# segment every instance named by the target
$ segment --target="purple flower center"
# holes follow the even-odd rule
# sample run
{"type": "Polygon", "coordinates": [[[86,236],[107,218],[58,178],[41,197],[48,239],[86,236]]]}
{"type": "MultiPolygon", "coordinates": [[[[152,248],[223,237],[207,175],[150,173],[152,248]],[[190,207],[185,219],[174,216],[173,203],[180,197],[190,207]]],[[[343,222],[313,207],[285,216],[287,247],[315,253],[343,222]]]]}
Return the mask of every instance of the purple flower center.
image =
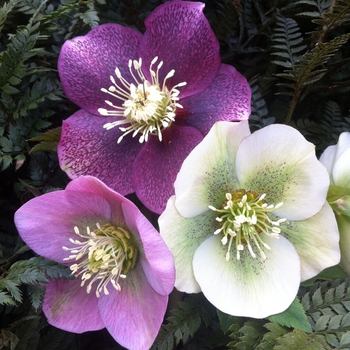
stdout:
{"type": "Polygon", "coordinates": [[[117,67],[115,70],[115,74],[118,80],[117,82],[113,76],[110,77],[112,84],[108,89],[102,88],[101,91],[106,93],[122,102],[120,107],[120,102],[116,105],[107,100],[104,102],[114,109],[110,110],[103,108],[98,109],[100,115],[121,117],[117,121],[105,124],[104,127],[108,130],[116,126],[127,125],[119,128],[123,133],[117,142],[120,143],[123,138],[128,134],[132,133],[132,138],[139,134],[139,143],[147,142],[149,135],[157,135],[159,140],[162,141],[162,131],[170,126],[175,121],[176,113],[176,109],[183,107],[178,103],[180,91],[176,88],[186,85],[185,81],[174,86],[169,90],[166,85],[166,81],[170,78],[174,76],[176,70],[172,70],[167,74],[162,83],[159,80],[159,71],[163,64],[162,60],[158,65],[156,71],[151,68],[157,61],[159,57],[155,57],[152,61],[149,70],[151,78],[151,83],[147,80],[142,71],[142,59],[132,61],[130,59],[128,65],[130,73],[134,81],[130,83],[124,79],[117,67]]]}
{"type": "Polygon", "coordinates": [[[273,221],[269,218],[268,213],[282,206],[284,203],[278,203],[277,205],[267,204],[265,199],[266,193],[260,196],[256,193],[252,191],[247,191],[242,188],[231,193],[226,193],[226,199],[223,203],[222,208],[218,209],[210,205],[209,208],[217,213],[216,222],[217,220],[221,227],[214,232],[215,235],[220,233],[224,236],[221,241],[224,246],[228,243],[228,249],[225,260],[229,260],[233,242],[235,239],[236,257],[240,261],[240,251],[247,247],[250,254],[254,259],[256,256],[253,247],[258,251],[263,259],[267,258],[262,248],[271,249],[262,239],[261,232],[271,237],[278,238],[281,230],[278,226],[287,220],[283,218],[273,221]]]}
{"type": "Polygon", "coordinates": [[[137,260],[138,252],[131,235],[128,231],[120,227],[116,227],[108,223],[101,226],[96,224],[97,228],[92,232],[88,226],[85,234],[80,232],[78,227],[74,227],[75,234],[79,236],[79,239],[70,238],[70,242],[77,246],[72,248],[62,247],[65,251],[70,251],[71,255],[63,260],[67,261],[71,260],[78,261],[70,266],[72,273],[76,278],[81,277],[82,282],[80,286],[84,286],[85,282],[89,281],[86,289],[88,294],[91,292],[92,286],[95,282],[99,282],[96,288],[96,296],[99,297],[102,289],[105,295],[109,294],[107,286],[110,282],[116,290],[120,291],[119,278],[126,278],[126,274],[135,266],[137,260]]]}

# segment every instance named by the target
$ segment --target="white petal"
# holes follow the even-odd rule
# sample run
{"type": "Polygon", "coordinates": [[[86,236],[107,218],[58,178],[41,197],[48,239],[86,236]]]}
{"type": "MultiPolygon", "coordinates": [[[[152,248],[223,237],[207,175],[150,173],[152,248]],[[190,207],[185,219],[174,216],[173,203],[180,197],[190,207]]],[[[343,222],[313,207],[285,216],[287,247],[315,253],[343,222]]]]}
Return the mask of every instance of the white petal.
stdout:
{"type": "Polygon", "coordinates": [[[195,251],[203,241],[213,234],[218,227],[218,223],[215,219],[215,212],[208,210],[203,214],[193,218],[185,218],[180,215],[174,206],[175,198],[173,195],[168,201],[166,209],[159,218],[159,224],[160,234],[172,253],[174,257],[176,273],[176,279],[175,286],[178,290],[189,293],[197,293],[201,291],[199,286],[194,277],[193,273],[192,262],[195,251]]]}
{"type": "Polygon", "coordinates": [[[337,220],[338,226],[340,233],[340,238],[341,260],[340,265],[350,276],[350,248],[349,250],[350,244],[350,217],[349,217],[342,215],[337,215],[337,220]]]}
{"type": "Polygon", "coordinates": [[[183,163],[174,185],[176,197],[176,207],[183,217],[190,217],[195,216],[207,211],[209,204],[220,208],[225,198],[226,192],[236,189],[238,185],[235,168],[235,157],[237,149],[242,139],[250,134],[248,123],[247,121],[235,122],[226,122],[222,121],[215,124],[200,144],[195,147],[183,163]]]}
{"type": "MultiPolygon", "coordinates": [[[[333,145],[328,147],[327,147],[320,157],[319,160],[326,168],[330,176],[332,175],[332,171],[336,155],[337,147],[337,145],[333,145]]],[[[332,183],[332,178],[331,181],[332,183]]]]}
{"type": "Polygon", "coordinates": [[[253,259],[247,249],[241,250],[241,257],[238,261],[233,253],[229,261],[225,260],[227,246],[222,246],[219,236],[210,236],[196,251],[193,262],[195,276],[205,296],[212,304],[223,312],[232,315],[259,318],[263,318],[273,314],[279,313],[287,309],[294,299],[298,291],[300,280],[300,264],[298,256],[292,244],[286,238],[275,239],[268,237],[264,237],[264,241],[272,248],[264,251],[268,259],[264,260],[257,254],[257,258],[253,259]]]}
{"type": "Polygon", "coordinates": [[[313,144],[309,142],[294,128],[284,125],[273,124],[257,131],[242,141],[237,153],[236,163],[238,180],[244,189],[254,191],[259,194],[266,193],[266,201],[270,204],[284,203],[281,207],[275,210],[276,215],[292,220],[300,220],[305,219],[317,213],[324,204],[329,184],[329,176],[325,168],[316,158],[313,144]]]}
{"type": "Polygon", "coordinates": [[[291,221],[280,226],[282,231],[281,235],[287,238],[294,246],[299,255],[301,262],[301,280],[303,281],[313,277],[326,268],[338,264],[340,259],[339,240],[339,233],[334,213],[328,203],[326,202],[320,211],[315,215],[307,220],[297,221],[291,221]]]}
{"type": "Polygon", "coordinates": [[[335,185],[343,187],[348,188],[350,187],[350,132],[343,132],[339,137],[337,148],[336,158],[335,159],[332,173],[332,177],[335,185]]]}

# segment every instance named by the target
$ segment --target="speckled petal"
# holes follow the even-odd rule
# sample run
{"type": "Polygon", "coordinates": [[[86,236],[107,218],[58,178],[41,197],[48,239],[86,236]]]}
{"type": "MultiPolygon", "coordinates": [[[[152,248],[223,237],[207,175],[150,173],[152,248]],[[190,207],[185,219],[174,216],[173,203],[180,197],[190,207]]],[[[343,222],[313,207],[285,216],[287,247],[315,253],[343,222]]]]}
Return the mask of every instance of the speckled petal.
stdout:
{"type": "Polygon", "coordinates": [[[108,117],[98,117],[91,115],[84,110],[80,110],[63,122],[61,138],[58,147],[58,155],[61,168],[73,179],[81,175],[91,175],[98,178],[110,187],[123,195],[133,192],[133,188],[131,182],[131,168],[136,156],[143,146],[133,138],[127,136],[117,145],[117,141],[121,133],[117,127],[110,130],[103,129],[103,125],[112,119],[108,117]]]}
{"type": "Polygon", "coordinates": [[[216,307],[223,312],[232,315],[259,318],[264,318],[270,315],[282,312],[287,309],[296,297],[300,282],[300,264],[298,256],[292,244],[283,237],[276,239],[269,237],[264,237],[264,242],[270,246],[272,250],[264,250],[268,259],[264,260],[258,255],[254,260],[246,248],[242,251],[240,260],[236,260],[236,254],[231,254],[230,260],[226,261],[225,257],[228,247],[221,245],[221,236],[212,236],[201,244],[194,255],[193,266],[195,276],[206,298],[216,307]]]}
{"type": "Polygon", "coordinates": [[[350,276],[350,248],[349,250],[350,244],[350,217],[343,215],[341,215],[337,214],[337,220],[338,226],[340,233],[340,240],[341,258],[340,265],[350,276]]]}
{"type": "Polygon", "coordinates": [[[61,263],[64,263],[63,259],[68,257],[69,253],[61,248],[64,246],[73,247],[68,239],[77,237],[73,230],[76,225],[82,232],[86,232],[87,225],[92,229],[96,229],[96,223],[103,224],[110,221],[111,215],[111,211],[109,203],[99,195],[80,192],[55,191],[37,197],[27,202],[15,212],[15,223],[19,233],[28,246],[38,254],[61,263]]]}
{"type": "MultiPolygon", "coordinates": [[[[110,76],[114,74],[115,68],[118,67],[122,75],[130,82],[132,81],[128,68],[128,63],[129,59],[138,59],[137,52],[140,38],[143,36],[134,29],[124,27],[117,24],[104,24],[92,29],[87,35],[74,38],[65,42],[61,50],[58,62],[58,69],[63,89],[68,98],[82,108],[93,114],[99,115],[98,108],[106,108],[105,100],[108,99],[108,95],[100,91],[101,87],[108,89],[111,84],[110,76]]],[[[118,104],[117,99],[112,102],[118,104]]]]}
{"type": "Polygon", "coordinates": [[[136,158],[132,168],[132,181],[136,194],[146,207],[156,213],[160,214],[165,209],[166,203],[169,197],[174,194],[174,189],[173,185],[177,174],[184,160],[190,152],[203,138],[202,134],[194,128],[178,126],[173,123],[170,128],[163,132],[163,140],[161,143],[156,136],[150,138],[136,158]]]}
{"type": "Polygon", "coordinates": [[[327,201],[322,208],[317,214],[306,220],[296,221],[289,221],[285,224],[281,224],[282,233],[294,246],[300,258],[301,264],[301,282],[313,277],[326,268],[338,264],[340,260],[339,239],[339,234],[335,217],[333,212],[327,201]]]}
{"type": "Polygon", "coordinates": [[[142,57],[146,67],[148,67],[152,59],[157,56],[164,64],[160,71],[160,75],[161,81],[174,68],[175,74],[173,78],[169,79],[167,86],[171,87],[181,82],[187,82],[187,86],[180,88],[180,98],[194,94],[202,91],[212,83],[219,69],[221,59],[219,53],[219,44],[208,22],[203,13],[204,4],[199,2],[171,1],[157,7],[145,20],[146,30],[140,42],[139,56],[142,57]]]}
{"type": "Polygon", "coordinates": [[[251,111],[251,90],[247,81],[234,67],[228,65],[222,64],[219,72],[213,83],[205,90],[198,94],[180,99],[180,104],[185,108],[176,110],[181,117],[182,113],[186,117],[186,124],[194,127],[199,130],[205,135],[208,133],[212,125],[217,121],[238,121],[248,119],[251,111]]]}
{"type": "Polygon", "coordinates": [[[150,349],[158,333],[163,320],[167,305],[168,300],[168,296],[162,296],[155,292],[143,274],[141,269],[136,267],[129,272],[125,280],[121,281],[121,292],[110,292],[110,296],[101,295],[99,302],[99,308],[101,316],[108,331],[119,344],[128,349],[137,350],[146,350],[150,349]]]}
{"type": "Polygon", "coordinates": [[[148,281],[156,292],[162,295],[168,295],[174,289],[175,275],[174,260],[172,254],[157,230],[154,227],[143,215],[137,207],[133,203],[129,202],[123,204],[123,211],[128,229],[135,235],[137,232],[137,236],[142,245],[142,252],[139,252],[139,259],[146,277],[148,281]]]}
{"type": "Polygon", "coordinates": [[[244,121],[237,123],[226,122],[222,121],[215,124],[203,140],[189,155],[185,160],[174,184],[176,196],[176,207],[180,214],[185,217],[193,217],[207,211],[209,204],[219,209],[225,199],[225,194],[238,188],[241,188],[237,179],[235,166],[236,152],[242,140],[250,134],[248,122],[244,121]]]}
{"type": "Polygon", "coordinates": [[[201,291],[200,287],[194,277],[192,265],[193,257],[196,250],[203,241],[212,235],[217,228],[216,214],[212,211],[208,211],[196,217],[188,219],[181,216],[175,208],[175,196],[172,196],[169,200],[166,208],[159,218],[159,224],[160,234],[170,249],[173,254],[175,261],[176,279],[175,286],[178,290],[189,293],[197,293],[201,291]]]}
{"type": "Polygon", "coordinates": [[[49,323],[58,328],[75,333],[82,333],[88,331],[100,330],[105,327],[99,312],[98,305],[98,300],[95,294],[87,294],[86,288],[80,286],[81,281],[77,279],[75,280],[70,280],[50,281],[46,288],[46,292],[43,304],[43,310],[49,323]]]}
{"type": "Polygon", "coordinates": [[[250,136],[243,140],[237,152],[236,164],[238,179],[243,188],[261,194],[266,193],[266,200],[268,204],[276,204],[283,202],[282,206],[274,211],[279,216],[291,220],[303,220],[316,214],[322,207],[325,201],[329,185],[329,176],[325,168],[316,158],[314,145],[306,140],[296,129],[285,125],[273,124],[255,132],[250,136]]]}

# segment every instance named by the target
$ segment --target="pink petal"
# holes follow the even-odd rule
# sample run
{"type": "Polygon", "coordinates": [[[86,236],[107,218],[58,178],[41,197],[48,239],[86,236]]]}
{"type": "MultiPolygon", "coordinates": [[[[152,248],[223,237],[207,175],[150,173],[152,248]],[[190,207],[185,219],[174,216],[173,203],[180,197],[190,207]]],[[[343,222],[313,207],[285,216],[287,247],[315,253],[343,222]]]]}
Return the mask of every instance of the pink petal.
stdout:
{"type": "Polygon", "coordinates": [[[195,95],[180,99],[180,104],[185,108],[176,110],[178,114],[187,116],[186,124],[194,127],[203,133],[204,135],[208,133],[212,125],[217,121],[238,121],[248,119],[251,111],[251,91],[247,80],[233,67],[228,65],[222,64],[219,72],[213,83],[204,91],[195,95]]]}
{"type": "Polygon", "coordinates": [[[58,62],[58,69],[63,89],[68,98],[82,108],[93,114],[99,115],[98,108],[106,108],[105,100],[107,99],[107,94],[100,91],[101,88],[108,88],[111,84],[110,79],[110,75],[114,75],[115,68],[118,67],[125,78],[131,82],[131,77],[128,68],[128,63],[129,59],[138,59],[137,51],[142,34],[133,29],[124,27],[117,24],[105,24],[92,29],[87,35],[74,38],[65,42],[61,50],[58,62]]]}
{"type": "Polygon", "coordinates": [[[126,218],[124,217],[123,206],[124,203],[136,207],[133,203],[123,196],[113,190],[107,186],[100,180],[92,176],[81,176],[76,179],[70,182],[66,187],[66,191],[70,193],[79,192],[84,192],[85,197],[97,195],[101,197],[108,202],[110,209],[110,223],[117,226],[128,227],[126,223],[126,218]]]}
{"type": "Polygon", "coordinates": [[[148,281],[156,292],[162,295],[168,295],[173,289],[175,281],[175,275],[174,260],[172,254],[159,233],[134,205],[129,205],[133,203],[123,203],[123,209],[126,221],[126,225],[130,231],[137,234],[143,245],[143,250],[139,256],[140,262],[148,281]]]}
{"type": "Polygon", "coordinates": [[[99,302],[99,307],[101,316],[107,329],[116,341],[121,345],[129,349],[138,350],[149,349],[154,341],[158,333],[166,310],[168,300],[168,296],[162,296],[155,292],[148,282],[141,269],[136,268],[129,272],[125,280],[121,281],[121,291],[117,293],[111,292],[109,296],[101,295],[99,302]]]}
{"type": "Polygon", "coordinates": [[[92,175],[97,177],[113,189],[124,195],[133,192],[131,181],[131,166],[136,156],[142,147],[138,141],[130,137],[126,137],[117,145],[117,141],[121,133],[118,127],[108,130],[103,128],[104,124],[111,121],[111,117],[98,117],[91,115],[84,110],[80,110],[63,122],[61,138],[58,148],[58,155],[61,168],[73,179],[81,175],[92,175]]]}
{"type": "Polygon", "coordinates": [[[78,192],[54,191],[35,198],[29,201],[19,208],[15,214],[15,223],[21,237],[32,250],[46,258],[62,263],[64,258],[69,257],[69,252],[62,249],[63,246],[72,247],[72,243],[69,242],[69,238],[77,237],[73,230],[76,225],[82,232],[86,232],[86,227],[95,228],[97,223],[103,224],[110,221],[111,214],[109,202],[97,195],[78,192]]]}
{"type": "Polygon", "coordinates": [[[175,68],[175,73],[174,77],[168,80],[167,86],[171,87],[182,82],[187,82],[187,86],[180,88],[180,98],[197,93],[203,90],[212,83],[219,69],[220,65],[219,44],[208,22],[203,13],[204,4],[197,2],[171,1],[157,7],[148,17],[145,22],[146,30],[140,42],[139,54],[143,58],[144,66],[149,67],[151,60],[158,55],[160,61],[164,63],[160,71],[160,77],[162,82],[166,74],[175,68]]]}
{"type": "Polygon", "coordinates": [[[98,308],[98,299],[94,293],[87,295],[86,288],[80,286],[81,281],[77,279],[75,280],[70,280],[50,281],[46,288],[46,292],[43,304],[43,310],[49,323],[56,327],[70,332],[81,333],[88,331],[99,330],[105,327],[98,308]]]}
{"type": "Polygon", "coordinates": [[[190,152],[203,138],[202,134],[194,128],[190,127],[177,126],[176,124],[172,124],[170,128],[163,132],[163,141],[159,142],[158,138],[154,137],[150,138],[135,160],[132,170],[132,181],[136,194],[146,207],[154,212],[159,214],[165,209],[168,198],[175,193],[173,185],[177,174],[184,160],[190,152]]]}

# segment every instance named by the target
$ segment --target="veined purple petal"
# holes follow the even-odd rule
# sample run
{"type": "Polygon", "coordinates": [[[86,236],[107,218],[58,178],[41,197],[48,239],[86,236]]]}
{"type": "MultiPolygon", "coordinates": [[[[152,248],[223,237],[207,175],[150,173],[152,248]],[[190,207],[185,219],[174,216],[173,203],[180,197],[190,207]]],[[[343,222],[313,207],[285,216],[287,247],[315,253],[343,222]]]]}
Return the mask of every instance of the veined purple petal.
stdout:
{"type": "Polygon", "coordinates": [[[74,38],[65,42],[62,48],[58,61],[58,69],[63,89],[68,98],[82,108],[93,114],[99,115],[98,108],[106,108],[105,100],[108,99],[108,95],[100,91],[101,87],[108,89],[111,84],[110,76],[114,74],[115,68],[118,67],[122,75],[131,83],[131,77],[128,68],[128,63],[129,59],[138,59],[137,51],[142,34],[131,28],[124,27],[117,24],[105,24],[92,29],[87,35],[74,38]]]}
{"type": "Polygon", "coordinates": [[[103,197],[93,194],[87,194],[83,192],[54,191],[35,198],[29,201],[19,208],[15,214],[15,223],[19,233],[22,238],[30,248],[38,254],[61,263],[64,263],[63,259],[68,257],[70,253],[62,249],[62,246],[73,247],[68,238],[77,238],[73,228],[76,226],[85,234],[87,225],[92,229],[96,229],[96,223],[103,224],[110,221],[111,212],[109,203],[103,197]]]}
{"type": "Polygon", "coordinates": [[[117,145],[117,140],[122,135],[118,127],[108,130],[104,129],[103,125],[111,121],[111,117],[100,117],[94,116],[83,110],[80,110],[63,122],[61,139],[58,146],[58,155],[61,168],[73,179],[81,175],[91,175],[97,177],[107,185],[113,189],[124,195],[133,192],[131,181],[131,166],[142,145],[130,137],[126,137],[117,145]]]}
{"type": "Polygon", "coordinates": [[[163,141],[159,142],[158,138],[154,137],[150,138],[136,158],[132,168],[132,182],[137,195],[144,205],[154,212],[159,214],[165,209],[167,201],[174,192],[174,181],[183,161],[194,147],[203,139],[202,134],[197,130],[191,127],[179,126],[172,124],[163,134],[163,141]]]}
{"type": "Polygon", "coordinates": [[[172,254],[159,233],[143,215],[136,206],[131,203],[124,203],[123,208],[126,224],[131,233],[138,233],[138,238],[142,241],[143,251],[139,256],[140,262],[148,281],[156,292],[162,295],[168,295],[173,290],[175,279],[175,275],[174,260],[172,254]]]}
{"type": "Polygon", "coordinates": [[[141,268],[135,268],[128,273],[125,280],[121,281],[121,291],[116,293],[112,292],[108,296],[102,295],[99,300],[99,310],[104,323],[108,331],[119,344],[129,349],[136,350],[145,350],[150,348],[156,337],[161,326],[167,305],[168,300],[168,296],[163,296],[156,293],[147,280],[143,273],[141,268]]]}
{"type": "Polygon", "coordinates": [[[239,73],[234,67],[228,65],[222,64],[219,72],[213,83],[204,91],[198,94],[184,98],[180,98],[180,104],[185,108],[181,109],[177,109],[178,114],[186,116],[186,124],[194,127],[203,133],[204,135],[208,133],[212,125],[217,121],[239,121],[248,119],[251,111],[251,90],[246,78],[239,73]]]}
{"type": "Polygon", "coordinates": [[[46,288],[46,292],[43,304],[43,310],[49,323],[56,327],[70,332],[81,333],[88,331],[99,330],[105,327],[99,312],[98,305],[98,299],[94,293],[87,294],[86,287],[80,287],[81,280],[77,279],[75,280],[70,280],[50,281],[46,288]]]}
{"type": "Polygon", "coordinates": [[[110,207],[110,223],[117,226],[128,227],[126,223],[126,218],[124,217],[123,206],[124,203],[136,207],[133,203],[123,196],[118,193],[114,191],[97,178],[92,176],[81,176],[76,179],[68,184],[65,190],[70,193],[73,192],[84,192],[86,197],[93,195],[101,196],[104,200],[108,202],[110,207]]]}
{"type": "Polygon", "coordinates": [[[146,30],[140,42],[139,56],[143,58],[144,67],[149,67],[150,63],[156,55],[164,63],[159,73],[161,80],[174,68],[175,74],[173,78],[169,79],[167,86],[171,87],[182,82],[187,82],[187,85],[181,88],[180,97],[192,95],[202,91],[212,83],[219,69],[220,65],[219,44],[208,22],[203,13],[204,4],[199,2],[171,1],[157,7],[145,20],[146,30]]]}

